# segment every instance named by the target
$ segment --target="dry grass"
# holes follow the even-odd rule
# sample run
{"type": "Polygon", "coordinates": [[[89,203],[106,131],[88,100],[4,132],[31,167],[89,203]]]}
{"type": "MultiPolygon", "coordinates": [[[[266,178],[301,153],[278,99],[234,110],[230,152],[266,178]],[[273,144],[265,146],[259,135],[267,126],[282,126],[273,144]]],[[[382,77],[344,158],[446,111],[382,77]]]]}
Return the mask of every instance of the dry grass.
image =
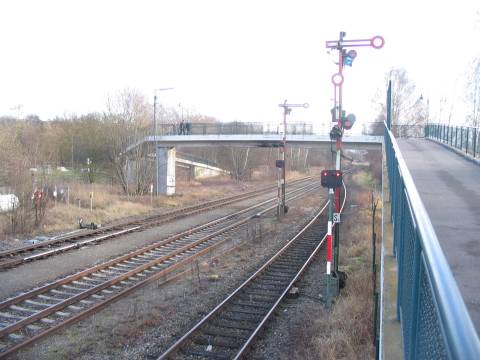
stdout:
{"type": "MultiPolygon", "coordinates": [[[[177,181],[177,187],[175,196],[159,196],[153,198],[149,195],[133,197],[128,197],[123,194],[119,186],[96,184],[91,185],[75,183],[69,184],[70,194],[70,204],[50,202],[44,219],[40,228],[34,232],[38,233],[49,233],[69,230],[78,227],[78,219],[82,218],[86,224],[92,222],[99,224],[103,224],[126,217],[142,215],[160,209],[168,210],[176,207],[189,205],[201,202],[232,195],[252,189],[263,184],[259,182],[249,184],[233,181],[227,177],[218,177],[200,182],[196,181],[185,182],[177,181]],[[90,210],[90,195],[93,191],[93,211],[90,210]]],[[[0,213],[0,231],[7,233],[9,224],[8,216],[0,213]]]]}
{"type": "MultiPolygon", "coordinates": [[[[342,242],[340,249],[340,260],[341,268],[348,273],[347,284],[336,301],[330,313],[318,305],[312,305],[311,313],[320,313],[319,316],[309,316],[298,335],[298,339],[304,344],[295,352],[294,359],[320,359],[324,360],[343,359],[374,359],[373,332],[373,318],[374,314],[373,289],[371,266],[372,259],[371,232],[371,215],[370,206],[371,198],[370,177],[364,172],[354,174],[349,184],[351,197],[349,202],[360,206],[356,209],[348,210],[351,215],[345,215],[341,230],[342,242]]],[[[381,235],[377,232],[377,237],[381,235]]]]}
{"type": "Polygon", "coordinates": [[[139,203],[117,200],[113,200],[109,205],[104,208],[97,208],[92,211],[86,208],[78,208],[78,206],[62,204],[58,204],[50,209],[49,208],[48,215],[43,224],[43,231],[50,232],[60,231],[70,227],[76,227],[79,218],[83,219],[85,223],[93,222],[97,224],[102,224],[124,217],[145,214],[153,209],[150,207],[139,203]]]}

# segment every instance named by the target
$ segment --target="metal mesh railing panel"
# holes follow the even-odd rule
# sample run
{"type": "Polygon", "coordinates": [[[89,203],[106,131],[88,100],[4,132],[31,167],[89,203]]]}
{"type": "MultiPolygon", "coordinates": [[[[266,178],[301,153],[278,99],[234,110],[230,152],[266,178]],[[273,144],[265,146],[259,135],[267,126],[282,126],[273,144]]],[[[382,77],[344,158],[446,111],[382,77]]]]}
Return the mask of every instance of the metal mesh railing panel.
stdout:
{"type": "Polygon", "coordinates": [[[436,359],[440,360],[449,358],[445,341],[445,335],[442,330],[439,320],[439,315],[432,289],[430,280],[428,276],[428,272],[423,254],[422,255],[420,274],[420,285],[418,321],[416,353],[415,356],[420,359],[436,359]]]}
{"type": "Polygon", "coordinates": [[[415,301],[414,297],[415,283],[414,262],[415,258],[415,244],[416,238],[414,225],[408,207],[407,201],[404,197],[402,201],[402,210],[397,219],[402,219],[402,231],[398,233],[401,236],[398,241],[400,244],[400,250],[399,275],[401,280],[399,286],[400,286],[398,295],[402,326],[403,330],[406,358],[410,358],[411,343],[413,336],[412,329],[414,318],[414,311],[415,301]]]}
{"type": "MultiPolygon", "coordinates": [[[[398,264],[397,316],[401,323],[404,353],[406,359],[461,359],[465,358],[480,359],[480,342],[445,257],[411,176],[392,133],[386,127],[384,140],[390,188],[391,216],[394,232],[394,251],[398,264]]],[[[435,138],[448,144],[455,144],[455,138],[459,147],[463,144],[467,152],[467,142],[472,145],[477,140],[478,132],[471,130],[463,132],[463,140],[461,130],[440,125],[429,125],[425,130],[426,136],[435,138]]]]}

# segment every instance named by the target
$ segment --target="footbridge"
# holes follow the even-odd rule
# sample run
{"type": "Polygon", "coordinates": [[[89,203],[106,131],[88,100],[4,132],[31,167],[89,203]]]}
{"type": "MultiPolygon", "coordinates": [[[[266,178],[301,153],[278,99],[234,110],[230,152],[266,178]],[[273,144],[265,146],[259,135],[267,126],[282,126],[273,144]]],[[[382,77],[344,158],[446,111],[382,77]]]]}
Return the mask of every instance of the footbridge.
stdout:
{"type": "MultiPolygon", "coordinates": [[[[129,146],[126,150],[127,153],[138,147],[146,147],[149,149],[155,149],[155,153],[157,176],[154,178],[159,180],[154,188],[160,193],[170,195],[175,194],[175,178],[176,148],[181,147],[206,147],[217,146],[240,147],[259,147],[263,148],[274,147],[281,147],[283,140],[283,134],[278,133],[264,132],[266,133],[224,134],[226,133],[210,134],[181,134],[148,136],[129,146]]],[[[327,150],[336,145],[330,140],[329,135],[319,135],[308,133],[287,133],[286,139],[289,145],[313,147],[322,147],[327,150]]],[[[345,136],[343,141],[345,149],[381,149],[384,137],[376,136],[362,135],[364,136],[345,136]]]]}
{"type": "Polygon", "coordinates": [[[438,124],[431,124],[402,131],[391,126],[392,108],[390,89],[387,98],[387,119],[385,124],[384,151],[386,166],[384,194],[384,235],[382,249],[382,274],[381,311],[379,329],[379,359],[480,359],[480,300],[480,283],[478,279],[480,267],[480,194],[479,129],[456,127],[438,124]]]}
{"type": "MultiPolygon", "coordinates": [[[[376,328],[377,359],[480,359],[480,282],[477,277],[480,272],[480,156],[480,130],[473,128],[449,127],[445,125],[431,124],[410,129],[391,126],[391,106],[387,106],[387,121],[382,125],[384,136],[345,136],[343,140],[346,149],[366,149],[383,151],[383,220],[379,295],[376,328]]],[[[175,160],[175,147],[224,145],[228,146],[281,147],[283,134],[223,134],[163,135],[146,137],[130,147],[149,146],[156,150],[157,160],[163,164],[157,174],[160,179],[171,176],[166,165],[175,160]]],[[[329,149],[332,145],[328,136],[311,134],[287,134],[287,143],[291,145],[317,146],[329,149]]]]}

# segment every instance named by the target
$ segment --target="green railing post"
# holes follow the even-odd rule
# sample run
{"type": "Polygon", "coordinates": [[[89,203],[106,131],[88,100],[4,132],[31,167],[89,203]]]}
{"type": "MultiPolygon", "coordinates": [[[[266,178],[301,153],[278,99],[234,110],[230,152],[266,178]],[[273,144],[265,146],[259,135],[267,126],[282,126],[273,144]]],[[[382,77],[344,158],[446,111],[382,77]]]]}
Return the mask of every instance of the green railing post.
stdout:
{"type": "Polygon", "coordinates": [[[461,134],[460,139],[460,150],[463,149],[463,127],[460,127],[460,134],[461,132],[460,136],[461,134]]]}
{"type": "Polygon", "coordinates": [[[476,151],[477,139],[477,128],[474,128],[473,146],[473,156],[475,159],[476,155],[476,151]]]}
{"type": "Polygon", "coordinates": [[[455,129],[455,148],[458,148],[458,144],[457,146],[458,140],[458,126],[456,126],[455,129]]]}
{"type": "Polygon", "coordinates": [[[466,140],[466,154],[468,154],[469,137],[469,127],[467,127],[466,140]]]}

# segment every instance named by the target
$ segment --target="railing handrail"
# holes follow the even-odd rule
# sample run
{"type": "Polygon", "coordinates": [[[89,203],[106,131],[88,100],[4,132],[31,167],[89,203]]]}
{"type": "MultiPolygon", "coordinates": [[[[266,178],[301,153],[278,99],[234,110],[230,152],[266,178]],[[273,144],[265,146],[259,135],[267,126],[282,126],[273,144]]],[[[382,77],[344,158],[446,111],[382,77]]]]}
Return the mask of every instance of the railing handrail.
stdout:
{"type": "Polygon", "coordinates": [[[440,142],[451,148],[454,148],[468,155],[471,155],[475,160],[480,154],[480,128],[476,127],[436,123],[430,123],[425,126],[425,135],[426,137],[440,142]]]}
{"type": "Polygon", "coordinates": [[[427,123],[429,124],[425,124],[425,126],[443,126],[459,128],[470,129],[477,129],[477,131],[480,131],[480,127],[471,126],[465,125],[449,124],[441,123],[427,123]]]}
{"type": "Polygon", "coordinates": [[[428,273],[439,309],[441,320],[441,326],[444,331],[448,350],[454,359],[480,359],[480,341],[461,294],[439,242],[432,224],[398,145],[393,135],[384,122],[385,129],[393,147],[394,155],[397,159],[400,175],[403,179],[405,192],[410,204],[419,237],[420,243],[426,262],[428,273]]]}

